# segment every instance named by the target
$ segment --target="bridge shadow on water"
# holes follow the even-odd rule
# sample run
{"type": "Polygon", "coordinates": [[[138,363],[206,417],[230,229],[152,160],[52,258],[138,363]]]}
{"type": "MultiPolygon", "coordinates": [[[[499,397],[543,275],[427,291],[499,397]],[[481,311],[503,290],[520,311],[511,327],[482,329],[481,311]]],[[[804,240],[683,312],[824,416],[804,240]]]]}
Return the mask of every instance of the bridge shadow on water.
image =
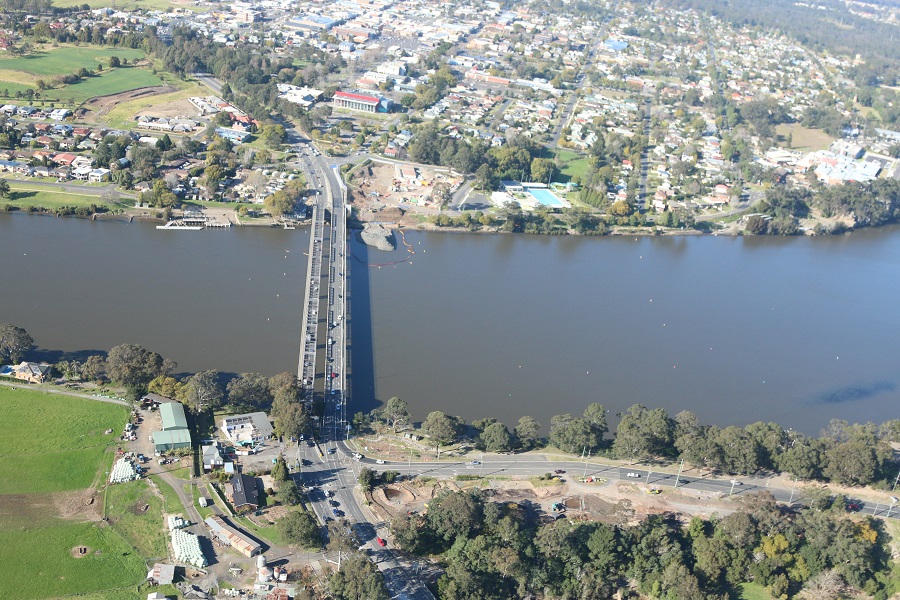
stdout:
{"type": "Polygon", "coordinates": [[[350,342],[347,349],[348,369],[348,385],[350,393],[350,401],[347,407],[347,418],[352,420],[352,415],[358,412],[367,413],[381,404],[375,397],[375,365],[373,341],[369,257],[368,246],[354,239],[355,231],[350,229],[348,237],[348,267],[350,282],[349,313],[348,329],[350,342]]]}

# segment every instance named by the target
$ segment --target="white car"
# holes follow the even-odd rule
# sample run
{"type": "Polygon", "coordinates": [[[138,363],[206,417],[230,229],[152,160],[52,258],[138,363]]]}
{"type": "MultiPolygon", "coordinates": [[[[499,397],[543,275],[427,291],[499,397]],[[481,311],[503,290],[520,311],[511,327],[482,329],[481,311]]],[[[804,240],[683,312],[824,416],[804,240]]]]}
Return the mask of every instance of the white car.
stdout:
{"type": "Polygon", "coordinates": [[[382,465],[385,464],[385,461],[381,459],[377,459],[379,460],[376,460],[376,464],[382,465]]]}
{"type": "Polygon", "coordinates": [[[626,476],[630,478],[639,478],[640,476],[641,475],[635,472],[628,472],[626,476]]]}

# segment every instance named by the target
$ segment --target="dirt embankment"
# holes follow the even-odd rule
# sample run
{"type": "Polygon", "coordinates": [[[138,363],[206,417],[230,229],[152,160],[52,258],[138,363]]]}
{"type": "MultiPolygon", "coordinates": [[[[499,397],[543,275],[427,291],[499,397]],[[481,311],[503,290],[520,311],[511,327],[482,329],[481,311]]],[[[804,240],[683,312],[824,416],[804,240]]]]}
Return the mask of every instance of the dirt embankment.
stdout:
{"type": "Polygon", "coordinates": [[[96,123],[100,118],[104,116],[114,107],[119,104],[139,98],[170,93],[178,91],[178,88],[169,85],[140,88],[117,94],[92,98],[85,102],[76,115],[79,120],[90,123],[96,123]]]}

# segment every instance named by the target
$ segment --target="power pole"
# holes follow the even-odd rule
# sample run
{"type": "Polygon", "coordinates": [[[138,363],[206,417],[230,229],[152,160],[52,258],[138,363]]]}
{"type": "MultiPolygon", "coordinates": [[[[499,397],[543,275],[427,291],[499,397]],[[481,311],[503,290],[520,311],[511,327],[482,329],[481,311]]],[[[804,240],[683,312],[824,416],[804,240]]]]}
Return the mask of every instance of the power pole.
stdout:
{"type": "Polygon", "coordinates": [[[680,465],[679,470],[676,477],[675,488],[676,489],[677,489],[680,477],[681,474],[684,466],[684,459],[682,459],[680,465]]]}

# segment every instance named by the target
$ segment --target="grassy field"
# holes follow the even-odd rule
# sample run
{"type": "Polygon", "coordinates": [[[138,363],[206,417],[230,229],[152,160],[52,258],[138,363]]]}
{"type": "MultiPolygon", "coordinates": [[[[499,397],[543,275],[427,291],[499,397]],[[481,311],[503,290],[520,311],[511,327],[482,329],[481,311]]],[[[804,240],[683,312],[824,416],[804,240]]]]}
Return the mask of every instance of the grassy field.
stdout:
{"type": "Polygon", "coordinates": [[[102,74],[83,79],[77,83],[47,92],[49,96],[58,98],[62,101],[77,104],[96,96],[105,96],[145,87],[162,85],[161,79],[146,69],[130,67],[103,71],[102,74]]]}
{"type": "MultiPolygon", "coordinates": [[[[146,573],[144,560],[111,528],[102,528],[92,523],[71,523],[57,522],[37,528],[11,530],[0,528],[0,559],[4,567],[0,570],[0,598],[19,599],[45,598],[73,594],[115,589],[135,584],[144,578],[146,573]],[[88,546],[90,553],[83,558],[74,558],[69,551],[78,545],[88,546]]],[[[105,592],[102,597],[109,598],[105,592]]]]}
{"type": "Polygon", "coordinates": [[[157,486],[163,496],[163,511],[169,513],[177,513],[183,510],[180,500],[174,489],[157,475],[150,475],[150,477],[157,486]]]}
{"type": "Polygon", "coordinates": [[[101,63],[106,71],[109,58],[115,56],[131,61],[144,58],[144,54],[141,50],[125,48],[105,48],[94,46],[82,46],[78,47],[64,45],[57,48],[47,47],[43,50],[36,51],[26,56],[18,57],[9,56],[0,58],[0,74],[11,71],[20,71],[33,76],[28,79],[35,81],[42,76],[50,76],[71,73],[81,68],[96,70],[101,63]]]}
{"type": "Polygon", "coordinates": [[[557,157],[561,166],[559,172],[554,175],[554,181],[568,182],[577,177],[583,177],[588,169],[588,159],[574,152],[563,150],[558,150],[557,157]]]}
{"type": "Polygon", "coordinates": [[[99,463],[107,447],[120,433],[127,419],[127,409],[122,406],[73,397],[54,395],[36,391],[10,388],[2,386],[0,390],[0,419],[9,426],[0,429],[0,494],[23,494],[83,489],[91,484],[97,472],[99,463]],[[114,430],[111,434],[103,434],[108,429],[114,430]],[[41,419],[34,418],[37,413],[41,419]]]}
{"type": "Polygon", "coordinates": [[[118,532],[147,559],[166,557],[167,553],[167,545],[162,518],[162,500],[153,492],[147,481],[140,480],[109,486],[106,492],[106,514],[114,528],[118,532]],[[148,506],[147,510],[143,510],[143,506],[148,506]]]}
{"type": "MultiPolygon", "coordinates": [[[[138,88],[162,84],[160,78],[146,69],[131,67],[108,69],[109,57],[115,56],[132,61],[143,59],[145,53],[136,49],[65,45],[55,48],[47,45],[25,57],[0,57],[0,94],[13,98],[15,93],[36,90],[38,79],[52,85],[54,76],[71,73],[83,68],[98,72],[97,74],[70,85],[49,89],[42,93],[44,99],[71,105],[78,104],[91,97],[113,94],[138,88]],[[98,71],[98,66],[103,66],[102,71],[98,71]]],[[[44,102],[34,101],[40,105],[44,102]]]]}
{"type": "MultiPolygon", "coordinates": [[[[170,8],[177,9],[184,9],[190,11],[199,12],[204,10],[204,8],[182,0],[93,0],[88,3],[94,9],[106,7],[112,7],[118,10],[128,11],[137,10],[146,10],[150,11],[155,10],[165,11],[170,8]]],[[[52,5],[59,8],[64,8],[79,7],[85,4],[84,0],[53,0],[52,5]]]]}
{"type": "Polygon", "coordinates": [[[814,151],[827,149],[835,138],[829,135],[822,130],[807,128],[795,123],[790,124],[781,124],[776,127],[776,133],[781,137],[786,139],[788,134],[791,134],[792,138],[791,148],[801,150],[814,151]]]}
{"type": "Polygon", "coordinates": [[[57,209],[61,207],[88,207],[92,204],[99,206],[105,206],[111,209],[119,206],[105,201],[100,196],[91,194],[80,194],[47,188],[31,186],[25,182],[21,183],[10,180],[11,194],[6,198],[0,199],[0,206],[10,205],[20,208],[32,206],[50,209],[57,209]]]}

